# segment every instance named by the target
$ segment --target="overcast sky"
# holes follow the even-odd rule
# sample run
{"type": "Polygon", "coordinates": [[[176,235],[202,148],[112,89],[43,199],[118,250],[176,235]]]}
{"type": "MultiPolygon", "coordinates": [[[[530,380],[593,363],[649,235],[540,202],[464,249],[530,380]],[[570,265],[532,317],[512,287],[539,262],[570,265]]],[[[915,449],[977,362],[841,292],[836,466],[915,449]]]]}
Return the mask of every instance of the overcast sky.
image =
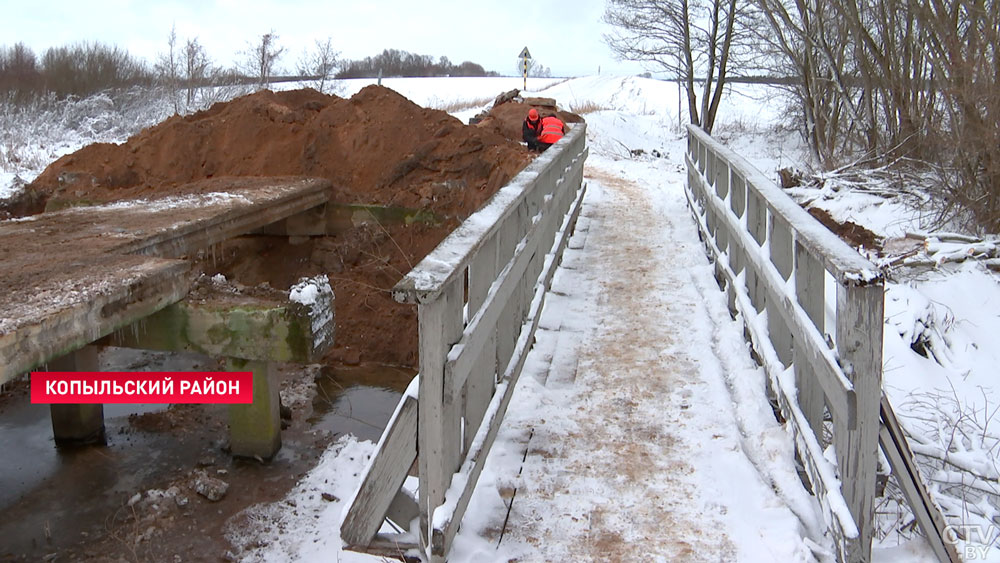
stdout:
{"type": "Polygon", "coordinates": [[[645,71],[636,63],[616,61],[601,37],[609,28],[602,21],[605,0],[485,0],[441,0],[426,2],[407,0],[358,1],[322,0],[73,0],[42,1],[37,4],[30,2],[5,3],[0,20],[0,44],[9,46],[22,41],[40,55],[49,47],[96,40],[127,48],[129,52],[153,62],[158,54],[165,51],[171,26],[175,24],[179,43],[196,36],[217,66],[229,67],[241,60],[249,42],[272,30],[279,35],[279,44],[287,48],[278,66],[292,71],[303,50],[328,37],[343,58],[356,59],[375,55],[388,47],[434,57],[447,56],[455,65],[468,59],[504,75],[515,74],[517,56],[525,45],[537,62],[550,68],[554,76],[576,76],[603,73],[631,74],[645,71]]]}

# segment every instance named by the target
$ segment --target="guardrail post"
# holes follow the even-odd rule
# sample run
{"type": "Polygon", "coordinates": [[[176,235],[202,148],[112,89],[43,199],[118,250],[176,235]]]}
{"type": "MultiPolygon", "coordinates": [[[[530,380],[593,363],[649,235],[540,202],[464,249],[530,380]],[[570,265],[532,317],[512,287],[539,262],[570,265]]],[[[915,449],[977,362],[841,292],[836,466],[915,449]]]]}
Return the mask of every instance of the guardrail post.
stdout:
{"type": "Polygon", "coordinates": [[[432,538],[434,509],[442,504],[453,473],[457,470],[459,461],[460,435],[459,402],[447,387],[444,375],[444,368],[449,349],[459,338],[462,328],[463,291],[464,276],[451,281],[448,287],[432,301],[418,305],[418,315],[420,354],[420,381],[418,397],[418,421],[419,499],[421,510],[421,545],[426,549],[432,538]]]}
{"type": "MultiPolygon", "coordinates": [[[[767,223],[767,208],[764,200],[749,181],[745,183],[747,188],[747,200],[746,221],[747,229],[757,244],[762,246],[765,242],[767,223]]],[[[765,291],[762,284],[757,277],[761,274],[751,266],[747,268],[746,280],[749,296],[757,312],[761,312],[765,305],[765,291]]]]}
{"type": "MultiPolygon", "coordinates": [[[[787,281],[790,277],[793,267],[793,250],[791,230],[787,222],[775,213],[770,213],[768,244],[771,263],[773,264],[783,280],[787,281]]],[[[791,365],[793,340],[792,333],[778,311],[776,303],[767,302],[768,322],[770,338],[779,359],[786,368],[791,365]]]]}
{"type": "Polygon", "coordinates": [[[882,372],[881,353],[883,322],[883,286],[882,282],[870,284],[850,281],[839,286],[837,294],[837,349],[846,374],[853,384],[857,399],[857,414],[856,427],[852,429],[837,421],[834,436],[838,465],[841,477],[843,495],[854,518],[860,534],[855,542],[848,542],[847,561],[869,561],[871,552],[878,445],[882,372]]]}
{"type": "MultiPolygon", "coordinates": [[[[825,287],[825,270],[821,262],[812,256],[805,247],[796,240],[795,249],[795,274],[797,299],[814,325],[822,335],[824,331],[825,287]]],[[[821,388],[815,384],[815,373],[807,361],[799,359],[799,350],[793,349],[793,356],[799,404],[820,444],[825,446],[823,421],[825,408],[825,398],[821,388]]]]}
{"type": "MultiPolygon", "coordinates": [[[[466,430],[463,448],[467,451],[483,418],[495,389],[497,380],[496,345],[496,330],[493,329],[487,342],[475,363],[476,364],[466,383],[465,400],[465,409],[466,430]]],[[[493,281],[499,273],[499,268],[497,263],[498,235],[493,235],[484,244],[471,263],[469,269],[469,314],[471,318],[482,306],[493,281]]]]}

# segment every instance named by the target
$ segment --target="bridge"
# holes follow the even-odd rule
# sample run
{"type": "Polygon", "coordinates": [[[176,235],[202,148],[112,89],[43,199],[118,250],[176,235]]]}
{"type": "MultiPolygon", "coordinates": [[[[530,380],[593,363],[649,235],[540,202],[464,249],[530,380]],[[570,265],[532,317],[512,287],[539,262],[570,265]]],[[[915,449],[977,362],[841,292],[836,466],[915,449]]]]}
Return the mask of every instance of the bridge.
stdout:
{"type": "MultiPolygon", "coordinates": [[[[586,172],[603,189],[596,204],[585,196],[586,124],[578,124],[556,145],[533,162],[401,280],[394,290],[395,299],[418,306],[421,368],[388,425],[344,517],[339,536],[356,551],[385,555],[414,554],[429,561],[445,561],[453,548],[493,446],[504,426],[523,429],[525,454],[517,470],[535,477],[503,493],[513,516],[502,531],[536,546],[544,559],[604,559],[628,552],[641,559],[730,558],[734,551],[724,515],[707,513],[699,523],[677,519],[679,505],[710,506],[711,491],[737,494],[754,471],[696,454],[700,439],[736,444],[766,434],[737,417],[719,416],[712,425],[688,415],[714,409],[702,395],[732,394],[734,403],[763,405],[773,396],[776,414],[793,433],[802,479],[823,509],[817,532],[828,537],[839,561],[870,561],[878,450],[883,450],[926,536],[941,561],[958,560],[946,539],[943,520],[923,486],[881,386],[882,279],[876,268],[815,222],[766,178],[696,127],[688,129],[686,205],[694,221],[675,214],[666,219],[638,186],[597,168],[586,172]],[[569,401],[565,421],[504,420],[533,347],[548,350],[547,363],[530,365],[545,388],[569,401]],[[702,315],[702,325],[740,322],[753,355],[730,354],[743,345],[715,340],[691,322],[692,315],[702,315]],[[605,288],[596,309],[545,316],[564,295],[599,284],[605,288]],[[740,396],[748,388],[732,378],[759,365],[767,376],[756,397],[740,396]],[[572,499],[583,490],[600,491],[610,499],[606,507],[583,510],[572,499]],[[541,523],[531,507],[544,503],[561,507],[568,519],[541,523]],[[575,319],[602,325],[591,342],[574,339],[575,319]],[[707,254],[716,284],[705,284],[691,270],[707,254]],[[704,247],[673,246],[696,232],[704,247]],[[411,471],[419,478],[416,492],[403,485],[411,471]],[[386,521],[403,532],[385,532],[386,521]],[[722,531],[706,537],[706,525],[722,531]]],[[[227,359],[230,368],[254,371],[255,403],[230,419],[234,454],[268,458],[281,446],[271,365],[276,361],[308,362],[330,344],[333,327],[311,322],[323,312],[295,311],[280,302],[255,304],[284,328],[252,329],[250,345],[194,337],[179,342],[172,334],[207,334],[210,326],[232,327],[231,305],[203,307],[186,298],[191,288],[182,255],[254,229],[279,229],[324,207],[328,185],[312,181],[271,181],[225,186],[199,186],[186,204],[145,208],[105,206],[97,215],[65,210],[56,219],[74,218],[76,230],[55,229],[46,217],[3,224],[0,248],[15,253],[35,236],[67,256],[19,255],[25,268],[4,273],[4,287],[21,288],[2,297],[7,316],[0,323],[0,383],[44,363],[65,371],[95,370],[93,344],[110,343],[153,349],[194,349],[227,359]],[[264,346],[294,327],[310,327],[281,346],[264,346]],[[197,329],[178,331],[177,320],[194,318],[208,309],[197,329]],[[210,201],[203,194],[225,191],[231,196],[210,201]]],[[[58,440],[85,441],[99,437],[103,423],[99,406],[53,409],[53,426],[58,440]]]]}
{"type": "Polygon", "coordinates": [[[587,204],[582,162],[587,152],[581,123],[419,264],[395,288],[397,299],[417,304],[420,319],[420,373],[406,393],[380,442],[354,498],[347,501],[340,537],[354,550],[384,555],[415,554],[426,561],[446,561],[503,422],[521,429],[524,455],[521,463],[503,467],[531,478],[506,477],[521,487],[498,487],[508,511],[502,534],[508,533],[533,547],[526,557],[546,560],[605,560],[626,554],[639,560],[731,559],[737,554],[723,522],[772,517],[766,511],[731,516],[690,508],[730,506],[722,502],[707,502],[713,490],[738,496],[776,488],[784,496],[780,482],[754,484],[754,474],[734,460],[698,456],[698,438],[744,443],[732,449],[762,450],[758,458],[767,457],[766,444],[745,443],[761,437],[742,415],[706,417],[704,412],[719,408],[699,395],[730,396],[737,411],[775,399],[774,417],[785,422],[803,466],[800,477],[822,508],[818,534],[831,542],[833,554],[817,546],[813,558],[834,556],[839,561],[870,561],[873,530],[876,466],[881,447],[931,547],[941,561],[959,561],[953,545],[946,541],[944,521],[915,469],[912,453],[881,389],[882,276],[876,268],[802,210],[776,185],[697,127],[688,127],[686,205],[694,222],[651,202],[642,187],[601,169],[588,174],[604,187],[598,203],[587,204]],[[547,363],[527,385],[531,394],[565,399],[565,419],[503,421],[533,343],[548,332],[547,363]],[[542,315],[546,303],[596,285],[599,315],[576,314],[598,328],[586,332],[591,339],[575,344],[571,311],[542,315]],[[708,315],[702,322],[715,326],[737,318],[749,343],[720,350],[718,336],[698,330],[690,315],[708,315]],[[751,357],[767,376],[753,396],[735,374],[750,371],[751,357]],[[705,286],[691,270],[706,254],[716,282],[705,286]],[[670,248],[693,228],[704,245],[702,248],[670,248]],[[415,493],[403,484],[413,463],[420,482],[415,493]],[[599,505],[581,499],[595,494],[607,500],[599,505]]]}

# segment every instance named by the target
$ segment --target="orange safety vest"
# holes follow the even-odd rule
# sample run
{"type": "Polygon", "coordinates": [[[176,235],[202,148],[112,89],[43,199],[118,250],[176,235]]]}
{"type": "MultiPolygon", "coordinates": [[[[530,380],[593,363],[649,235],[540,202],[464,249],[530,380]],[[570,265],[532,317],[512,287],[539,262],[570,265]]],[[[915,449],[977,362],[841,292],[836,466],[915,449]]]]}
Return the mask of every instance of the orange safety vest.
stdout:
{"type": "Polygon", "coordinates": [[[564,133],[564,125],[562,121],[553,116],[542,118],[541,125],[541,131],[538,136],[538,141],[542,143],[553,144],[563,137],[564,133]]]}

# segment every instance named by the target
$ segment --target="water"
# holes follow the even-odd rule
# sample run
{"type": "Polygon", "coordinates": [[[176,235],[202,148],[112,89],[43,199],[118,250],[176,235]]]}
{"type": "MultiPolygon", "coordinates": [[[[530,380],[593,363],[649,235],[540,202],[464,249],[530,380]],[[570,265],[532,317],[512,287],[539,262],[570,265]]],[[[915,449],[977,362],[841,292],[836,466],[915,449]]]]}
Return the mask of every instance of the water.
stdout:
{"type": "MultiPolygon", "coordinates": [[[[47,405],[31,405],[26,385],[9,393],[0,404],[0,561],[13,557],[30,561],[58,552],[79,556],[95,546],[105,546],[128,515],[127,500],[138,492],[179,483],[196,468],[209,464],[210,470],[220,472],[236,492],[214,506],[192,501],[189,510],[207,509],[211,514],[194,516],[205,529],[202,539],[176,538],[170,541],[211,542],[207,549],[220,549],[222,523],[233,514],[255,502],[271,502],[280,498],[338,436],[348,433],[376,442],[414,372],[406,369],[376,365],[364,365],[359,367],[281,370],[281,379],[299,383],[303,398],[292,405],[293,415],[289,428],[282,432],[283,450],[268,464],[233,459],[222,450],[228,439],[226,405],[178,405],[166,410],[165,405],[104,405],[107,445],[65,449],[54,446],[47,405]]],[[[196,356],[110,349],[102,355],[102,369],[109,371],[177,371],[215,368],[208,359],[196,356]]]]}

